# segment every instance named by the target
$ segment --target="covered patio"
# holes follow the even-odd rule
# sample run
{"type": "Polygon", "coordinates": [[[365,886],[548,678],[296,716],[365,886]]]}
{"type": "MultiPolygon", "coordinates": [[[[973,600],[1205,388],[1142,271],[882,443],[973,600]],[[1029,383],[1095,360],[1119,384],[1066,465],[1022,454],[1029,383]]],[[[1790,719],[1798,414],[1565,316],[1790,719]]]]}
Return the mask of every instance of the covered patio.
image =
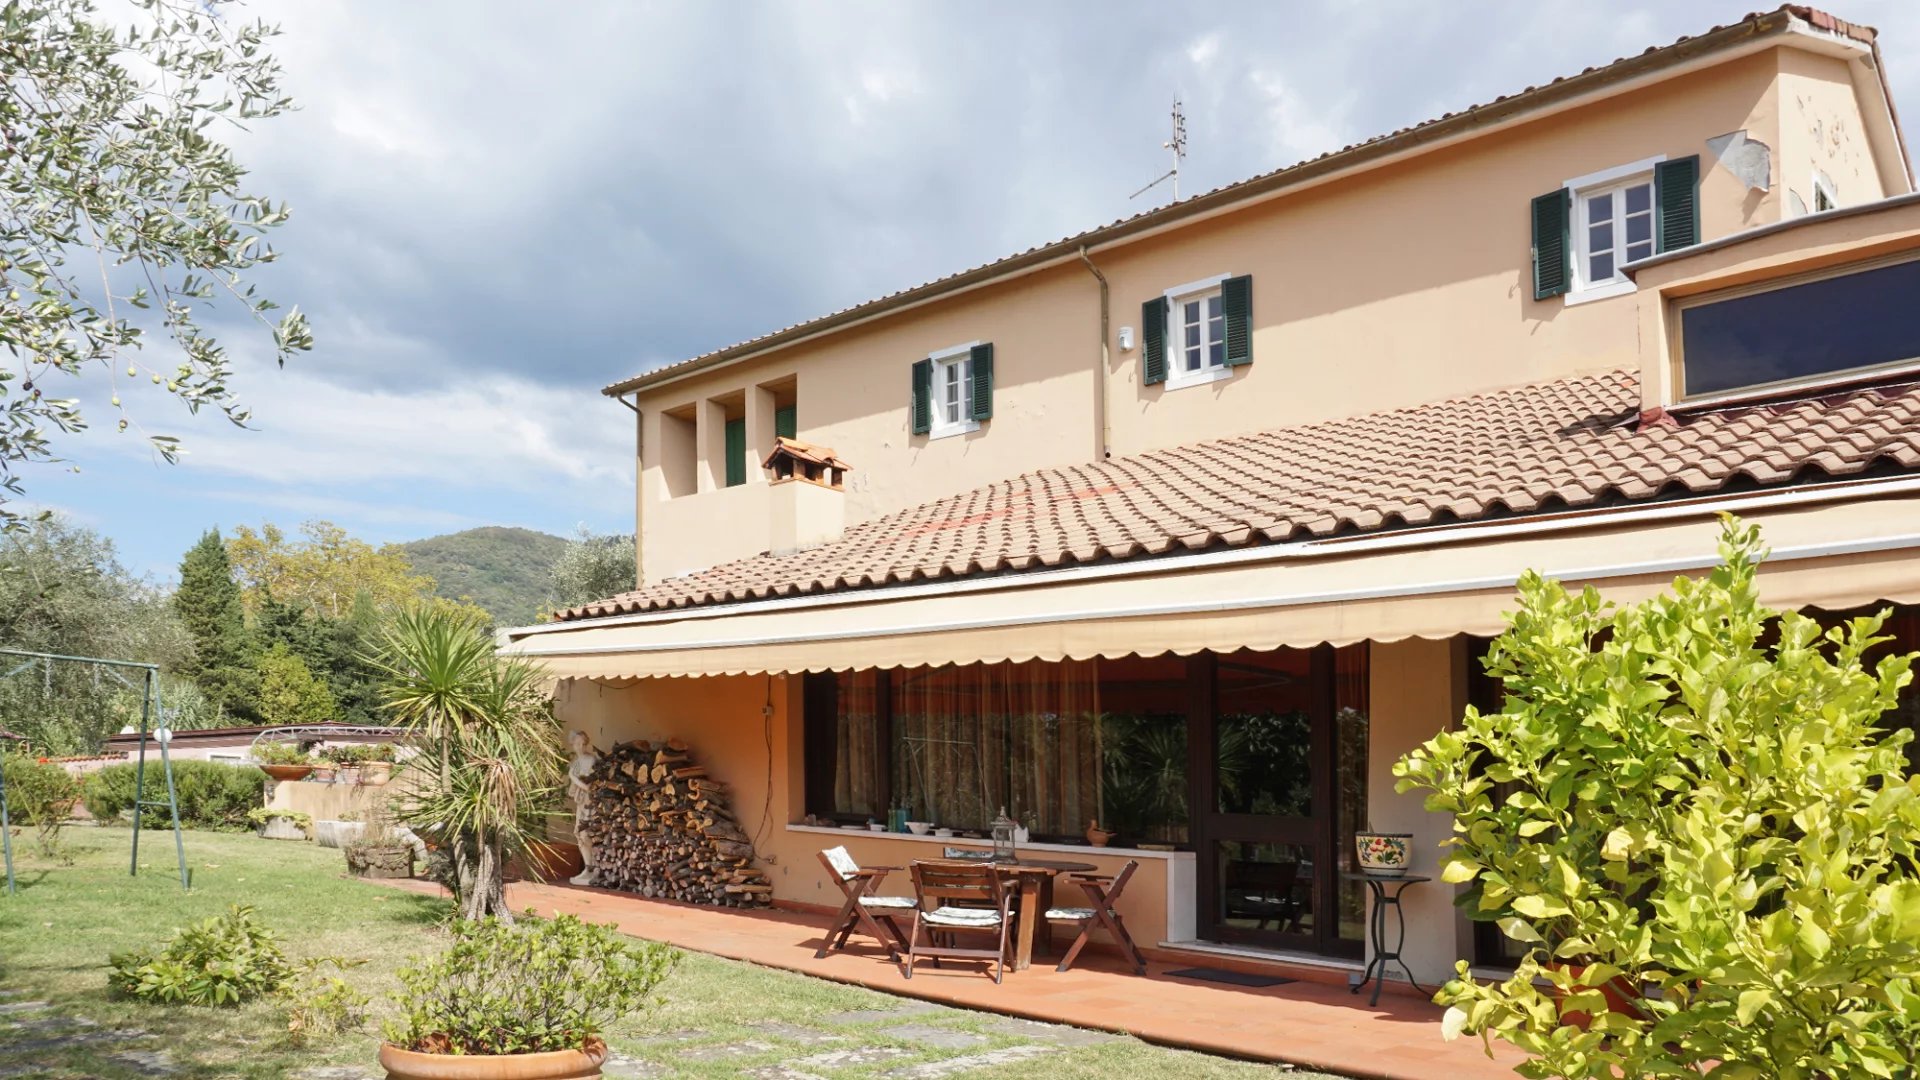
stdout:
{"type": "MultiPolygon", "coordinates": [[[[1491,1061],[1477,1041],[1444,1042],[1439,1033],[1440,1009],[1411,994],[1388,993],[1371,1009],[1340,982],[1303,977],[1280,985],[1244,987],[1170,977],[1167,972],[1194,966],[1198,958],[1174,958],[1150,948],[1148,975],[1135,977],[1114,953],[1091,951],[1065,974],[1038,962],[1026,972],[1009,972],[1003,986],[981,976],[978,965],[923,966],[909,982],[879,948],[856,937],[850,950],[815,959],[828,919],[825,912],[780,910],[747,913],[643,898],[599,889],[521,882],[508,887],[513,908],[548,915],[566,913],[687,949],[949,1005],[1094,1029],[1127,1033],[1147,1041],[1234,1057],[1281,1062],[1372,1080],[1467,1080],[1509,1078],[1522,1056],[1499,1044],[1491,1061]]],[[[376,883],[421,892],[439,892],[440,886],[419,880],[376,883]]]]}

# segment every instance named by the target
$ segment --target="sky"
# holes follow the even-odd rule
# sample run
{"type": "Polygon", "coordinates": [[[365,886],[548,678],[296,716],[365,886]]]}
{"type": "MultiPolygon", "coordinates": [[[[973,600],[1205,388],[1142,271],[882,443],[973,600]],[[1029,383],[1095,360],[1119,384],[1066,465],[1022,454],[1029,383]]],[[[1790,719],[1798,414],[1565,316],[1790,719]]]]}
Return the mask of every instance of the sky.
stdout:
{"type": "MultiPolygon", "coordinates": [[[[632,414],[597,391],[607,383],[1165,203],[1168,185],[1128,198],[1167,169],[1168,106],[1182,99],[1189,139],[1181,193],[1194,194],[1738,19],[1753,0],[1597,4],[1560,0],[1453,5],[1405,0],[1264,3],[1058,2],[586,2],[546,5],[500,0],[254,0],[243,10],[283,26],[275,47],[300,110],[228,136],[251,171],[249,190],[292,205],[293,220],[272,237],[282,259],[259,276],[263,293],[310,314],[316,349],[277,370],[257,334],[228,337],[251,427],[235,429],[216,413],[191,417],[160,391],[122,390],[144,429],[180,436],[188,452],[171,466],[97,408],[92,431],[59,444],[68,462],[25,471],[29,500],[113,537],[133,571],[172,578],[181,554],[206,528],[327,518],[374,542],[403,541],[481,525],[629,533],[633,527],[632,414]]],[[[1898,107],[1920,114],[1920,7],[1904,0],[1834,0],[1836,15],[1878,27],[1898,107]]]]}

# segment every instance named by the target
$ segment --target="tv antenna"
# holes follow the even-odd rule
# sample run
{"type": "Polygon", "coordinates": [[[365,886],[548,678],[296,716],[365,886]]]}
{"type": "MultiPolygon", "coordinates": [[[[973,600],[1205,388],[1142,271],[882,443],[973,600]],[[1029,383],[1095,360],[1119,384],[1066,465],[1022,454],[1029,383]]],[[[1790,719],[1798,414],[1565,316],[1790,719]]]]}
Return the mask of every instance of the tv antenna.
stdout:
{"type": "Polygon", "coordinates": [[[1173,156],[1172,169],[1128,197],[1135,198],[1165,181],[1171,180],[1172,199],[1177,202],[1179,198],[1178,190],[1180,163],[1185,156],[1187,140],[1182,102],[1176,97],[1171,110],[1171,138],[1163,144],[1163,148],[1170,150],[1173,156]]]}

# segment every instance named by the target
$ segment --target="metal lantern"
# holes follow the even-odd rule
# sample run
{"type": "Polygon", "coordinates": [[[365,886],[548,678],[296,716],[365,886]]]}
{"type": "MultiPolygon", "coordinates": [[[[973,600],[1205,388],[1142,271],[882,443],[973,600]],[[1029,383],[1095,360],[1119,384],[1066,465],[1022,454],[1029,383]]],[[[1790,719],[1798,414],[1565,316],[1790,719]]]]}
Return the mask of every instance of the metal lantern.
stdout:
{"type": "Polygon", "coordinates": [[[1010,861],[1018,857],[1015,842],[1017,823],[1010,819],[1002,806],[998,815],[991,825],[991,830],[994,847],[994,860],[999,861],[1010,861]]]}

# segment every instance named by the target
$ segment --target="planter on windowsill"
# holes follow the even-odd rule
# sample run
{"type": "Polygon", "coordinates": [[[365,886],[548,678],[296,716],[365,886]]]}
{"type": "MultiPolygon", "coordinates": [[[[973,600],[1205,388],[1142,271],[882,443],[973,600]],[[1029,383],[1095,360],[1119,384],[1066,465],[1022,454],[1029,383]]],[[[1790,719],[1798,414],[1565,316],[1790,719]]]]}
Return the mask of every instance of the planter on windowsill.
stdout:
{"type": "Polygon", "coordinates": [[[605,1042],[593,1038],[586,1049],[500,1056],[432,1054],[409,1051],[389,1043],[382,1043],[379,1060],[391,1080],[583,1080],[600,1076],[608,1053],[605,1042]]]}

